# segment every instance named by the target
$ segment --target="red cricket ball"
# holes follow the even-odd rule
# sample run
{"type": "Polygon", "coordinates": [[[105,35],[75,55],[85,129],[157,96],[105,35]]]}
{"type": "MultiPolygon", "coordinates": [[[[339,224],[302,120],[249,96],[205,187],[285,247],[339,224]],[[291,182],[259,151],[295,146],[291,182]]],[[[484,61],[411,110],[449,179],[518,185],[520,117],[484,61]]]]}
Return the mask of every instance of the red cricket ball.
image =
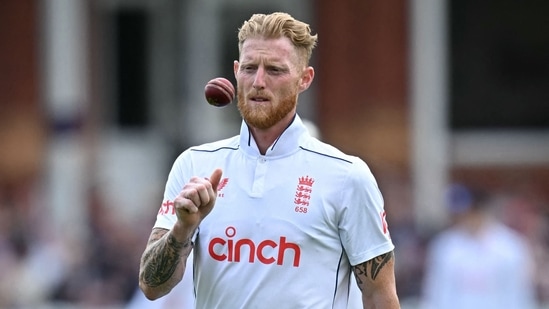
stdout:
{"type": "Polygon", "coordinates": [[[218,107],[222,107],[227,105],[231,103],[235,98],[235,89],[233,85],[230,81],[222,77],[218,77],[211,80],[206,84],[205,89],[205,97],[208,103],[214,106],[218,107]]]}

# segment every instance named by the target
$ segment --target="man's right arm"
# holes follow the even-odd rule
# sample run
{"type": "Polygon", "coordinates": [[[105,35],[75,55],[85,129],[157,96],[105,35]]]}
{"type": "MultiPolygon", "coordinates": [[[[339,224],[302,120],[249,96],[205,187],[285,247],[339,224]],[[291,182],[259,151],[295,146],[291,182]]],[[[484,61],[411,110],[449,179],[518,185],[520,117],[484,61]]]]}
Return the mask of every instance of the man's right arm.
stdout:
{"type": "Polygon", "coordinates": [[[171,229],[153,228],[146,247],[141,259],[139,275],[139,285],[147,298],[153,300],[166,295],[182,278],[185,271],[187,258],[191,252],[193,247],[192,238],[201,222],[213,209],[217,195],[217,188],[221,179],[222,169],[215,169],[209,178],[192,176],[174,200],[174,209],[178,218],[171,229]]]}
{"type": "Polygon", "coordinates": [[[153,228],[151,233],[145,250],[141,258],[139,277],[139,286],[148,299],[153,300],[161,297],[169,293],[174,286],[182,279],[184,273],[187,258],[191,252],[193,246],[190,238],[183,241],[178,241],[169,230],[160,228],[153,228]]]}

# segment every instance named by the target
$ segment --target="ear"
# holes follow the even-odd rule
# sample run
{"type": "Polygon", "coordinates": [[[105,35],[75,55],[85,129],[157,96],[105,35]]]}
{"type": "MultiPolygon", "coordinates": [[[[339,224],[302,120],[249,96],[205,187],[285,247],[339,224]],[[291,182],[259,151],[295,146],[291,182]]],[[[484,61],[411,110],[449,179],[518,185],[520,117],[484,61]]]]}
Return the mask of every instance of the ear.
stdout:
{"type": "Polygon", "coordinates": [[[310,66],[305,68],[302,74],[299,87],[299,91],[302,92],[308,89],[312,82],[314,78],[314,68],[310,66]]]}
{"type": "Polygon", "coordinates": [[[239,62],[236,60],[234,60],[233,67],[234,75],[236,79],[237,77],[237,75],[239,67],[239,62]]]}

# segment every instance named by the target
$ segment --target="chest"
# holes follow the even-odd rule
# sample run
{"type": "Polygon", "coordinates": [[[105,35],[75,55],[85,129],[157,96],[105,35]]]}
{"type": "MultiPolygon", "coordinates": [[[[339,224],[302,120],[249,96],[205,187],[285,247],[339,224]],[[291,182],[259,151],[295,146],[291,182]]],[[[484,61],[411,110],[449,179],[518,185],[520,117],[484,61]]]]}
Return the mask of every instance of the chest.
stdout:
{"type": "Polygon", "coordinates": [[[234,158],[227,161],[222,179],[218,188],[216,205],[210,214],[205,218],[200,227],[200,240],[210,243],[214,238],[227,244],[247,242],[256,248],[270,243],[272,248],[285,243],[295,245],[301,248],[324,246],[341,247],[338,230],[339,214],[337,179],[327,170],[305,159],[270,160],[262,158],[255,160],[234,158]]]}

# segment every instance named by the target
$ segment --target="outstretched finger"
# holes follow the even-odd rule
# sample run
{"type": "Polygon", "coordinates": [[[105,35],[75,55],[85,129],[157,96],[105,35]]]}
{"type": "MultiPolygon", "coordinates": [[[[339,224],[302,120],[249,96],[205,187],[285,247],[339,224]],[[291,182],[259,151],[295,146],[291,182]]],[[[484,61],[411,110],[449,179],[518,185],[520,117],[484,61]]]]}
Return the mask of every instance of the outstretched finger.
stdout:
{"type": "Polygon", "coordinates": [[[209,179],[208,179],[212,185],[212,189],[213,189],[215,193],[217,193],[217,189],[223,173],[221,169],[217,168],[218,169],[215,169],[209,179]]]}

